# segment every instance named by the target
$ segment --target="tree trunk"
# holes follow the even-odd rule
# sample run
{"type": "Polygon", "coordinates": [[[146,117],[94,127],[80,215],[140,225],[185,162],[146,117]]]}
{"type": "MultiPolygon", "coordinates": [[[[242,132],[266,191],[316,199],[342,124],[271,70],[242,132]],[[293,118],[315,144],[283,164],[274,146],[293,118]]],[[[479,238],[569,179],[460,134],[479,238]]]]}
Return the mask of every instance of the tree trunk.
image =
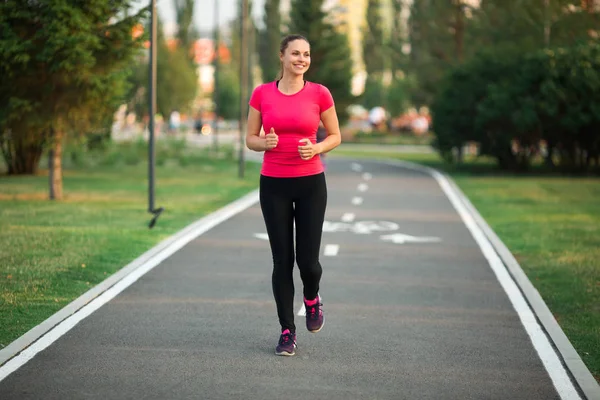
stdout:
{"type": "MultiPolygon", "coordinates": [[[[31,175],[37,172],[39,161],[43,152],[43,139],[36,138],[32,137],[32,135],[27,133],[16,134],[13,132],[5,131],[0,136],[0,147],[2,155],[7,166],[7,173],[10,175],[31,175]]],[[[42,135],[41,138],[46,135],[42,135]]]]}
{"type": "Polygon", "coordinates": [[[63,196],[62,167],[62,154],[63,138],[64,134],[62,129],[54,130],[53,147],[49,154],[49,200],[62,200],[63,196]]]}

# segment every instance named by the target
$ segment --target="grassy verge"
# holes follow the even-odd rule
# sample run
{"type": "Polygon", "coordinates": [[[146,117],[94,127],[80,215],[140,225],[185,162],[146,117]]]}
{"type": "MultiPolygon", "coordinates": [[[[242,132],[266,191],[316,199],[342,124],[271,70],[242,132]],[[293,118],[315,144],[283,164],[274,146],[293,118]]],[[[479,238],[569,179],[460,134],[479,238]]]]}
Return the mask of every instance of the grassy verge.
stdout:
{"type": "Polygon", "coordinates": [[[257,187],[259,166],[255,163],[247,163],[245,179],[238,178],[238,166],[229,153],[216,158],[205,151],[188,149],[179,142],[159,145],[157,153],[156,184],[156,205],[166,207],[153,230],[147,229],[150,215],[147,211],[147,168],[145,162],[145,145],[136,143],[112,146],[101,153],[66,152],[65,159],[67,166],[64,176],[65,200],[58,202],[47,201],[47,172],[42,170],[38,176],[0,176],[0,349],[159,242],[201,217],[230,202],[257,187]]]}
{"type": "Polygon", "coordinates": [[[344,138],[344,143],[371,144],[382,144],[405,145],[431,145],[433,138],[432,134],[427,134],[419,136],[409,133],[388,133],[375,131],[369,133],[363,132],[359,132],[344,138]]]}
{"type": "MultiPolygon", "coordinates": [[[[416,162],[447,171],[513,254],[554,315],[563,330],[596,379],[600,382],[600,262],[600,178],[576,178],[538,175],[520,176],[509,176],[496,173],[492,163],[484,159],[472,162],[463,168],[445,166],[436,154],[396,154],[394,158],[416,162]]],[[[352,153],[341,151],[335,153],[342,155],[377,158],[383,155],[374,153],[352,153]]]]}

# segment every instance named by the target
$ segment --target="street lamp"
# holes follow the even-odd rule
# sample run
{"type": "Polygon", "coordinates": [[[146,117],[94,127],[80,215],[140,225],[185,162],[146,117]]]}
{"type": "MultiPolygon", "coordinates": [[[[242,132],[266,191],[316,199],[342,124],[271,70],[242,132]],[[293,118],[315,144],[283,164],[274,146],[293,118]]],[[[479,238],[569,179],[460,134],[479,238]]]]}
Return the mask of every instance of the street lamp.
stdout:
{"type": "Polygon", "coordinates": [[[247,108],[248,78],[248,34],[248,0],[242,0],[241,15],[242,19],[240,36],[241,34],[240,75],[240,117],[239,126],[240,130],[239,137],[239,157],[238,176],[243,179],[244,175],[244,166],[246,120],[247,116],[246,112],[247,108]]]}
{"type": "Polygon", "coordinates": [[[219,19],[219,9],[218,0],[214,0],[214,46],[215,50],[214,57],[214,74],[213,95],[214,113],[213,136],[213,146],[215,153],[218,151],[218,130],[219,102],[219,95],[218,97],[219,84],[218,86],[220,62],[219,57],[220,34],[219,19]]]}
{"type": "Polygon", "coordinates": [[[155,123],[154,118],[156,107],[156,94],[155,90],[156,84],[156,66],[157,46],[156,48],[157,28],[156,0],[150,0],[151,12],[151,29],[149,67],[149,121],[148,128],[149,132],[148,149],[148,178],[149,184],[148,201],[148,210],[153,216],[149,224],[149,228],[152,229],[161,213],[164,211],[164,207],[155,208],[154,200],[155,180],[155,154],[154,143],[155,123]]]}

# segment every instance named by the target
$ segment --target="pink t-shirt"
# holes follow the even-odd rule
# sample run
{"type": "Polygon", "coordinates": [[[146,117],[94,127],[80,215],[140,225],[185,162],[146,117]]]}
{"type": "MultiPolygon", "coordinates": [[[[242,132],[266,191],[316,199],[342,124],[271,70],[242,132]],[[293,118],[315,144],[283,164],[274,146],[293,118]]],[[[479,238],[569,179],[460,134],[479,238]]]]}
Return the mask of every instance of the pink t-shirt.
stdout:
{"type": "Polygon", "coordinates": [[[277,146],[264,154],[261,173],[266,176],[275,177],[295,177],[313,175],[324,171],[319,155],[315,156],[309,160],[302,160],[298,152],[299,140],[306,138],[310,139],[312,143],[316,143],[316,133],[319,126],[321,113],[332,107],[334,103],[331,93],[325,86],[307,81],[303,88],[298,92],[292,95],[287,95],[280,92],[275,82],[265,83],[255,88],[248,103],[261,113],[263,128],[266,135],[273,128],[279,139],[277,146]]]}

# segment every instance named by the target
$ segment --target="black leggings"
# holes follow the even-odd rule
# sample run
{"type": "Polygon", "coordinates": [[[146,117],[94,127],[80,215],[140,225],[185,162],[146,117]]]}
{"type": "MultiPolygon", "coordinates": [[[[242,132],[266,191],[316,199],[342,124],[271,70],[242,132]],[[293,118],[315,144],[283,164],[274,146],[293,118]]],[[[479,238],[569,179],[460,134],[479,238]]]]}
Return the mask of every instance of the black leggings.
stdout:
{"type": "Polygon", "coordinates": [[[308,300],[316,298],[322,273],[322,269],[319,260],[321,238],[327,199],[327,190],[324,172],[316,175],[290,178],[276,178],[260,175],[260,203],[270,243],[273,260],[272,286],[281,328],[295,332],[293,303],[294,295],[293,268],[296,259],[303,284],[303,295],[308,300]],[[296,251],[294,256],[294,221],[296,230],[296,251]]]}

